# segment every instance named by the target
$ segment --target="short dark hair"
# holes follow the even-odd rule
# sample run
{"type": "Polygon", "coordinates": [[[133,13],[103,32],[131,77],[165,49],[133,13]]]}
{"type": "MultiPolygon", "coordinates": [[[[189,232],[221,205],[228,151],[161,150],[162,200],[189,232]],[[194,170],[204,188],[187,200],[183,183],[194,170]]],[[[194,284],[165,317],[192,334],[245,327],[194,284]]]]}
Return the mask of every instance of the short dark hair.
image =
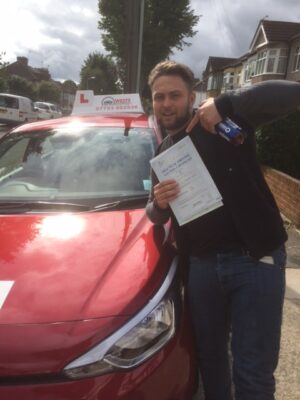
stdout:
{"type": "Polygon", "coordinates": [[[194,87],[195,81],[194,75],[191,69],[186,65],[169,60],[165,60],[157,64],[152,70],[149,75],[148,79],[148,83],[151,89],[156,79],[162,76],[168,76],[172,75],[181,77],[186,84],[189,90],[192,91],[194,87]]]}

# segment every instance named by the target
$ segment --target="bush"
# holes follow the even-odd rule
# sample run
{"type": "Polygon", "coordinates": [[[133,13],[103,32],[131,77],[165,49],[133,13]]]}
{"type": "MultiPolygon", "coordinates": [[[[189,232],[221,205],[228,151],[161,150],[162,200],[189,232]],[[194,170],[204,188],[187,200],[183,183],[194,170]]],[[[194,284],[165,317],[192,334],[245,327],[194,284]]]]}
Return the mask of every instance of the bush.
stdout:
{"type": "Polygon", "coordinates": [[[296,111],[282,119],[266,126],[256,132],[257,146],[258,157],[261,163],[283,172],[297,179],[300,179],[300,111],[296,111]]]}
{"type": "Polygon", "coordinates": [[[7,80],[4,78],[0,76],[0,92],[6,92],[8,91],[8,87],[7,80]]]}

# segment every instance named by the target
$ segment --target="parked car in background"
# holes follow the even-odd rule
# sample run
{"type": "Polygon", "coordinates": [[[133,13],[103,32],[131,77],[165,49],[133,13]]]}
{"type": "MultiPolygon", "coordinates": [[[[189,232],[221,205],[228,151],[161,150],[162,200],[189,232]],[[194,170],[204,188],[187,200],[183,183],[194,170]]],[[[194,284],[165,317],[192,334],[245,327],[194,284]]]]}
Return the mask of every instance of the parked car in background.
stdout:
{"type": "MultiPolygon", "coordinates": [[[[122,109],[115,113],[97,115],[91,114],[93,107],[86,108],[86,113],[23,125],[6,134],[0,141],[0,238],[2,245],[0,251],[1,266],[0,273],[0,399],[15,400],[101,400],[182,400],[191,399],[195,385],[196,372],[193,343],[186,307],[182,273],[170,238],[170,226],[154,226],[146,217],[144,208],[151,188],[149,162],[162,138],[154,122],[129,101],[112,97],[108,100],[94,100],[94,106],[111,112],[111,108],[122,109]]],[[[89,106],[83,92],[75,108],[89,106]]]]}
{"type": "Polygon", "coordinates": [[[26,122],[30,122],[37,121],[38,118],[36,113],[34,110],[33,102],[27,97],[16,95],[4,93],[0,93],[0,123],[15,125],[26,122]]]}
{"type": "Polygon", "coordinates": [[[37,114],[39,120],[43,120],[57,118],[62,117],[62,112],[57,105],[51,103],[45,102],[35,102],[34,104],[37,114]]]}

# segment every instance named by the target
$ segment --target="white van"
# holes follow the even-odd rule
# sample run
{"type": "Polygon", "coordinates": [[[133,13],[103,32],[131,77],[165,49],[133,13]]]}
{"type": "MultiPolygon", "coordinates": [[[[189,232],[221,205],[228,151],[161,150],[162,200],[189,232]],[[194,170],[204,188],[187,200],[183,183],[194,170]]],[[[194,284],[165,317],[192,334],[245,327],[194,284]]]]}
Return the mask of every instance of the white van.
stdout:
{"type": "Polygon", "coordinates": [[[34,107],[37,112],[37,116],[39,120],[42,120],[56,118],[62,117],[62,113],[60,109],[55,104],[46,102],[41,102],[39,101],[34,103],[34,107]]]}
{"type": "Polygon", "coordinates": [[[34,109],[33,102],[29,98],[21,96],[3,93],[0,93],[0,123],[11,124],[17,124],[21,123],[37,121],[38,118],[37,113],[34,109]]]}

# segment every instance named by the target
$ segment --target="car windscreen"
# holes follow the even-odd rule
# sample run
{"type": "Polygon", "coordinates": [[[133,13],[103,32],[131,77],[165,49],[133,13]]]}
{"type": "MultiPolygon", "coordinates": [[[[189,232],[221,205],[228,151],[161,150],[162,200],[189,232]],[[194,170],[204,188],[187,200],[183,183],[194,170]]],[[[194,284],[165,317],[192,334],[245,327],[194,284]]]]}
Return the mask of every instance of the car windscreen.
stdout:
{"type": "Polygon", "coordinates": [[[19,108],[19,102],[18,98],[14,97],[7,96],[3,95],[0,95],[0,107],[10,108],[17,109],[19,108]]]}
{"type": "Polygon", "coordinates": [[[49,111],[47,110],[49,110],[49,106],[43,103],[35,102],[37,103],[34,103],[35,106],[41,109],[49,111]]]}
{"type": "Polygon", "coordinates": [[[12,133],[0,141],[0,202],[15,201],[56,201],[95,205],[121,199],[140,196],[145,198],[150,189],[150,170],[149,161],[153,157],[156,146],[155,136],[152,129],[136,128],[129,129],[109,127],[100,127],[78,128],[74,126],[58,129],[38,132],[12,133]]]}

